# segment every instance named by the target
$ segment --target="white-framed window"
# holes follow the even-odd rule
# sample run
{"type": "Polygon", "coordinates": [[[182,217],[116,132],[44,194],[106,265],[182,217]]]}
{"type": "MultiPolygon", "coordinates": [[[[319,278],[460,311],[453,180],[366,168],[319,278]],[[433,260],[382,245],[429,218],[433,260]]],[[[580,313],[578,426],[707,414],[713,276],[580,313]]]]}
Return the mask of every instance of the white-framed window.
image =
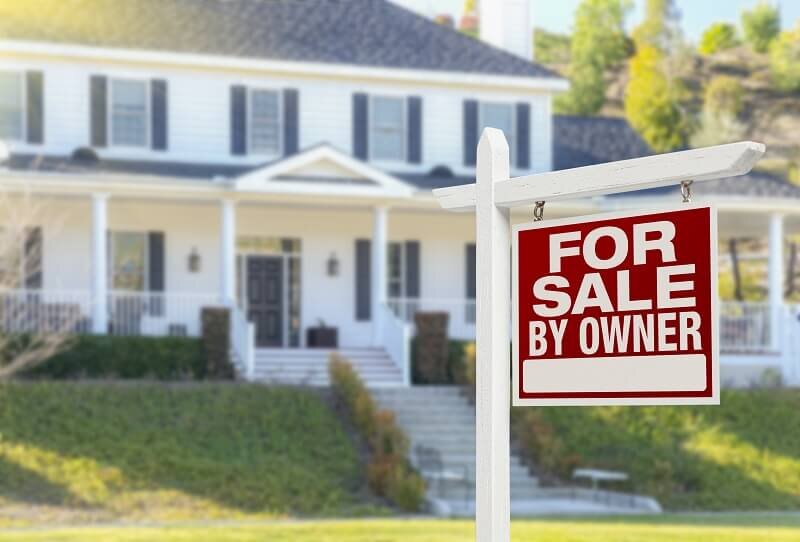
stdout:
{"type": "Polygon", "coordinates": [[[249,129],[249,152],[260,154],[281,154],[282,145],[281,94],[278,90],[258,89],[251,89],[248,125],[249,129]]]}
{"type": "Polygon", "coordinates": [[[139,147],[147,147],[149,138],[149,88],[148,81],[144,80],[115,78],[110,80],[110,105],[109,109],[111,132],[111,144],[116,146],[139,147]]]}
{"type": "Polygon", "coordinates": [[[25,78],[21,72],[0,71],[0,140],[18,141],[24,139],[25,121],[24,115],[25,109],[25,78]]]}
{"type": "Polygon", "coordinates": [[[406,298],[405,262],[406,258],[405,249],[405,243],[399,242],[388,242],[387,256],[388,260],[387,271],[388,275],[387,280],[387,298],[406,298]]]}
{"type": "Polygon", "coordinates": [[[111,288],[115,290],[132,291],[148,291],[148,234],[144,232],[120,231],[111,231],[109,235],[109,257],[110,263],[109,268],[111,288]]]}
{"type": "Polygon", "coordinates": [[[483,102],[480,104],[479,125],[478,134],[482,133],[484,128],[490,127],[502,130],[508,142],[512,164],[514,163],[515,145],[516,136],[515,125],[514,105],[510,103],[483,102]]]}
{"type": "Polygon", "coordinates": [[[405,121],[405,99],[398,97],[373,96],[371,100],[370,115],[370,134],[369,139],[370,157],[374,160],[401,161],[405,160],[405,134],[406,130],[405,121]]]}

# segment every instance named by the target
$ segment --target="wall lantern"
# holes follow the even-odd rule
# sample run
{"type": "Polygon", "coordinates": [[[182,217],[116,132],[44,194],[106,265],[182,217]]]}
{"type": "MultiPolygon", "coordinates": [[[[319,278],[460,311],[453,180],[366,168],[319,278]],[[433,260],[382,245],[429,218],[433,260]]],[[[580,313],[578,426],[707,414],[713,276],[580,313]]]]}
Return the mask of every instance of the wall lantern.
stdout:
{"type": "Polygon", "coordinates": [[[331,254],[327,261],[327,275],[330,277],[334,277],[338,276],[339,272],[339,261],[335,253],[331,253],[331,254]]]}
{"type": "Polygon", "coordinates": [[[199,272],[201,267],[201,257],[198,252],[196,247],[192,247],[191,251],[188,257],[188,268],[189,272],[194,273],[199,272]]]}

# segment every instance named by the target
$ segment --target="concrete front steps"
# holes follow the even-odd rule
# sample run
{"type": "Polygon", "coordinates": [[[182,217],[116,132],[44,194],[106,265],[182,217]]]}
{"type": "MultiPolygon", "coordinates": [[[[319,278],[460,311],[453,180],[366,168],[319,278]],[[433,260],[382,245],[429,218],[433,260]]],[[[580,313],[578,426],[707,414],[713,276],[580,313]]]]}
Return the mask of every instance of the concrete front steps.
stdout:
{"type": "Polygon", "coordinates": [[[353,348],[337,350],[302,348],[283,349],[275,348],[258,348],[255,354],[255,381],[274,384],[303,385],[322,387],[330,385],[328,369],[328,365],[331,353],[336,352],[351,363],[369,388],[403,385],[403,376],[399,368],[382,348],[353,348]]]}
{"type": "MultiPolygon", "coordinates": [[[[436,449],[441,456],[444,471],[456,473],[467,469],[468,483],[454,481],[441,484],[429,484],[428,501],[433,512],[440,515],[469,517],[474,515],[475,439],[475,410],[457,386],[418,386],[372,389],[373,396],[381,407],[395,413],[398,422],[408,435],[411,443],[411,461],[416,462],[415,447],[419,445],[436,449]]],[[[541,488],[536,476],[524,465],[519,457],[513,453],[510,459],[511,513],[518,516],[529,516],[551,514],[588,514],[657,513],[661,510],[653,499],[606,492],[566,488],[541,488]]]]}

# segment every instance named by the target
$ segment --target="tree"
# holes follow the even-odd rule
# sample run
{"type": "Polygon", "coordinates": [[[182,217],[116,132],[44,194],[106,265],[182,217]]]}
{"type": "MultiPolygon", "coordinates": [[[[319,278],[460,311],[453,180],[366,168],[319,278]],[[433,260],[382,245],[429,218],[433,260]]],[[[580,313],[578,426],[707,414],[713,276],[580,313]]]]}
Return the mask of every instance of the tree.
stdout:
{"type": "Polygon", "coordinates": [[[685,118],[678,104],[686,91],[680,81],[672,81],[663,71],[663,55],[654,47],[647,45],[639,49],[630,64],[630,77],[625,96],[625,108],[626,116],[631,124],[654,150],[661,152],[668,151],[681,146],[685,143],[687,128],[685,118]]]}
{"type": "Polygon", "coordinates": [[[561,34],[549,31],[542,28],[535,28],[533,34],[533,50],[535,53],[535,59],[539,62],[547,64],[568,64],[570,60],[571,39],[569,35],[561,34]]]}
{"type": "Polygon", "coordinates": [[[729,76],[715,76],[705,88],[703,109],[700,118],[699,129],[691,136],[691,146],[698,147],[716,145],[740,140],[745,136],[747,129],[746,125],[738,119],[743,107],[743,90],[739,80],[729,76]]]}
{"type": "Polygon", "coordinates": [[[626,57],[628,50],[624,27],[625,16],[632,6],[630,0],[583,0],[576,11],[574,32],[571,41],[569,78],[571,86],[570,91],[556,100],[556,110],[560,112],[585,115],[597,113],[604,103],[606,90],[605,71],[626,57]]]}
{"type": "Polygon", "coordinates": [[[729,23],[717,22],[709,26],[702,35],[698,49],[701,54],[708,55],[715,53],[719,51],[729,49],[738,45],[738,40],[735,27],[729,23]]]}
{"type": "Polygon", "coordinates": [[[627,119],[653,149],[660,152],[669,151],[685,144],[688,132],[688,123],[681,104],[688,93],[677,75],[683,61],[680,55],[683,51],[678,11],[671,0],[647,0],[644,21],[634,30],[633,35],[637,51],[629,66],[629,78],[625,95],[625,111],[627,119]]]}
{"type": "Polygon", "coordinates": [[[675,43],[681,37],[680,24],[680,14],[673,0],[647,0],[645,6],[645,13],[642,22],[634,29],[632,36],[637,47],[651,46],[663,54],[669,53],[675,43]]]}
{"type": "Polygon", "coordinates": [[[80,314],[79,307],[73,304],[53,302],[38,290],[21,290],[35,282],[40,282],[41,274],[42,234],[38,226],[46,217],[51,231],[57,228],[52,213],[41,202],[26,194],[11,195],[0,191],[0,215],[2,219],[0,226],[0,380],[8,379],[43,362],[63,348],[68,342],[69,332],[75,327],[80,314]]]}
{"type": "Polygon", "coordinates": [[[781,90],[788,92],[800,91],[800,20],[794,28],[781,33],[771,46],[769,55],[771,76],[775,86],[781,90]]]}
{"type": "Polygon", "coordinates": [[[760,1],[752,10],[746,10],[742,12],[741,23],[745,40],[756,52],[763,53],[767,52],[772,41],[777,37],[780,30],[780,16],[777,8],[764,1],[760,1]]]}

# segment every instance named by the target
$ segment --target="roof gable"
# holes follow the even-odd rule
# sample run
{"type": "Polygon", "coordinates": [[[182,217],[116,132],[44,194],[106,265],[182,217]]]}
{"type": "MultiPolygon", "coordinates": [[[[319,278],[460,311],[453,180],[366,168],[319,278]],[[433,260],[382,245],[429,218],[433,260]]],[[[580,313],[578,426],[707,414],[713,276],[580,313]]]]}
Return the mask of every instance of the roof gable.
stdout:
{"type": "Polygon", "coordinates": [[[236,191],[339,195],[348,196],[371,196],[395,198],[404,198],[411,197],[415,191],[414,187],[394,176],[386,173],[352,157],[325,144],[307,149],[299,153],[245,173],[235,179],[233,185],[236,191]]]}
{"type": "Polygon", "coordinates": [[[38,0],[34,2],[0,2],[0,34],[4,39],[74,44],[100,47],[231,56],[259,59],[343,64],[374,67],[478,73],[520,77],[559,78],[556,74],[543,67],[442,26],[386,0],[38,0]]]}

